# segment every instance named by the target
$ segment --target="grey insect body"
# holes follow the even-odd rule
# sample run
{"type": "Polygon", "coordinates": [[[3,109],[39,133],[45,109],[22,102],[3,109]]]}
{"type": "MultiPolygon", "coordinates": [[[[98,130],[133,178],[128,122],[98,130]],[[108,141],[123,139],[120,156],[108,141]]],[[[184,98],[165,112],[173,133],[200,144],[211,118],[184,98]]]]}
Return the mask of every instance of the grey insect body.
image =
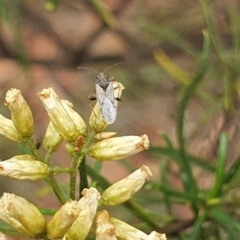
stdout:
{"type": "Polygon", "coordinates": [[[109,78],[108,74],[101,72],[96,76],[96,95],[102,117],[106,122],[106,123],[110,124],[114,123],[115,120],[117,116],[117,109],[115,103],[114,91],[112,82],[109,78]]]}
{"type": "Polygon", "coordinates": [[[106,123],[110,124],[114,123],[115,120],[117,115],[117,111],[115,103],[114,90],[113,85],[108,75],[102,72],[100,72],[96,77],[96,96],[100,109],[100,110],[102,117],[106,122],[106,123]]]}

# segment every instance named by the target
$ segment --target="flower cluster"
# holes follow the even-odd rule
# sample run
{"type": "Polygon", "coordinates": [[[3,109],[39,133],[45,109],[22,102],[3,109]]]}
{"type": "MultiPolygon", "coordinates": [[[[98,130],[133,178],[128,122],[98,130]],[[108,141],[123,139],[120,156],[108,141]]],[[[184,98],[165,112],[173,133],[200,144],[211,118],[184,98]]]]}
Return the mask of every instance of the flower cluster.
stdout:
{"type": "MultiPolygon", "coordinates": [[[[0,219],[12,226],[22,235],[33,238],[76,240],[86,239],[94,221],[96,224],[96,239],[141,239],[151,240],[158,239],[166,239],[165,235],[153,231],[149,235],[115,218],[110,217],[107,211],[97,212],[99,206],[120,204],[128,200],[139,190],[152,174],[149,168],[144,165],[125,178],[107,188],[100,194],[96,188],[85,187],[82,192],[82,196],[79,201],[75,201],[76,172],[85,166],[83,160],[86,155],[101,161],[108,161],[119,160],[139,152],[149,147],[148,135],[115,137],[116,132],[103,132],[108,125],[101,116],[101,111],[98,101],[93,109],[89,119],[89,128],[80,115],[73,109],[73,105],[68,101],[60,99],[52,88],[43,89],[38,95],[50,119],[43,141],[43,146],[47,154],[43,159],[39,154],[32,137],[34,125],[31,110],[19,90],[11,89],[6,93],[5,104],[11,110],[11,120],[0,115],[0,134],[14,141],[27,144],[33,154],[18,155],[0,162],[0,174],[12,178],[33,180],[46,179],[62,205],[48,223],[38,208],[23,198],[10,193],[4,193],[0,200],[0,219]],[[49,163],[51,154],[55,151],[65,139],[70,145],[70,151],[72,158],[71,164],[68,168],[50,167],[49,163]],[[70,174],[70,183],[69,198],[65,199],[61,194],[61,188],[56,181],[54,175],[64,172],[70,174]]],[[[124,88],[120,83],[114,82],[114,95],[119,98],[124,88]]]]}

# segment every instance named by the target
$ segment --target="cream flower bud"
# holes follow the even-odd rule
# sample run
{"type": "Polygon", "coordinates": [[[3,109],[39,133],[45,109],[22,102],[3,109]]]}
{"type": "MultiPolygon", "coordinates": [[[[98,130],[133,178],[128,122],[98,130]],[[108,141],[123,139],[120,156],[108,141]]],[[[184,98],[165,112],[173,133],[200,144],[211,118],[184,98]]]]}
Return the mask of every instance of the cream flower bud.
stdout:
{"type": "Polygon", "coordinates": [[[12,121],[12,120],[9,119],[4,117],[4,116],[0,114],[0,134],[12,140],[17,142],[21,142],[23,141],[23,137],[16,129],[12,121]]]}
{"type": "Polygon", "coordinates": [[[53,152],[57,150],[61,143],[62,143],[63,139],[58,133],[54,127],[51,121],[48,126],[44,137],[43,142],[44,149],[48,152],[53,152]]]}
{"type": "Polygon", "coordinates": [[[20,197],[13,194],[4,193],[0,200],[0,219],[1,219],[26,236],[33,238],[42,238],[45,230],[45,221],[44,217],[40,212],[35,206],[24,199],[20,197]]]}
{"type": "Polygon", "coordinates": [[[152,231],[147,237],[145,240],[167,240],[166,235],[164,234],[157,233],[156,231],[152,231]]]}
{"type": "Polygon", "coordinates": [[[100,195],[98,191],[94,188],[89,188],[91,189],[84,189],[82,192],[83,197],[79,200],[79,204],[81,209],[77,219],[74,222],[72,226],[69,230],[64,237],[65,240],[85,240],[86,236],[87,236],[92,225],[93,220],[98,206],[98,202],[100,198],[100,195]]]}
{"type": "Polygon", "coordinates": [[[94,140],[99,141],[106,139],[112,138],[112,137],[116,135],[116,132],[103,132],[99,133],[94,136],[94,140]]]}
{"type": "Polygon", "coordinates": [[[145,135],[139,136],[129,136],[117,137],[103,140],[97,143],[91,147],[88,153],[88,155],[98,160],[105,161],[118,160],[137,153],[149,147],[149,141],[147,135],[143,134],[145,135]]]}
{"type": "Polygon", "coordinates": [[[0,232],[0,240],[7,240],[6,234],[5,236],[4,234],[0,232]]]}
{"type": "Polygon", "coordinates": [[[40,161],[34,159],[33,156],[29,155],[20,155],[18,156],[12,157],[11,159],[3,161],[0,162],[0,175],[8,176],[8,177],[20,179],[26,179],[33,180],[42,179],[49,175],[49,169],[48,165],[40,161]]]}
{"type": "Polygon", "coordinates": [[[52,87],[47,89],[43,89],[38,95],[40,98],[49,116],[51,122],[53,123],[54,127],[61,137],[65,139],[70,142],[74,141],[79,135],[83,135],[86,131],[86,125],[84,121],[79,114],[72,109],[66,104],[59,99],[57,95],[54,91],[52,87]]]}
{"type": "Polygon", "coordinates": [[[89,124],[90,128],[94,130],[96,132],[102,132],[108,125],[104,120],[101,115],[100,107],[99,106],[98,101],[93,108],[91,114],[90,113],[89,124]]]}
{"type": "Polygon", "coordinates": [[[112,185],[103,192],[102,195],[101,202],[106,205],[116,205],[126,201],[130,199],[133,195],[136,192],[142,187],[145,182],[152,174],[148,166],[143,165],[141,168],[135,171],[131,174],[129,175],[125,178],[112,185]]]}
{"type": "Polygon", "coordinates": [[[5,98],[5,105],[8,106],[11,112],[11,118],[15,127],[20,134],[24,137],[28,137],[32,136],[34,124],[32,114],[30,109],[27,103],[21,94],[21,91],[13,88],[9,90],[8,91],[5,98]]]}
{"type": "Polygon", "coordinates": [[[74,201],[70,200],[64,204],[55,214],[51,220],[47,225],[47,235],[48,239],[53,239],[63,237],[64,235],[70,228],[78,216],[80,211],[80,206],[77,201],[74,201]]]}
{"type": "Polygon", "coordinates": [[[118,238],[126,240],[141,240],[146,239],[147,235],[145,233],[118,219],[110,217],[111,222],[115,228],[115,232],[117,237],[118,238]]]}
{"type": "MultiPolygon", "coordinates": [[[[125,89],[124,86],[120,83],[116,81],[112,81],[114,90],[114,97],[116,98],[120,98],[122,94],[122,91],[125,89]]],[[[118,101],[115,101],[115,105],[117,106],[118,105],[118,101]]]]}
{"type": "MultiPolygon", "coordinates": [[[[90,128],[97,132],[102,132],[108,125],[104,120],[101,115],[100,108],[98,102],[97,102],[94,107],[91,113],[89,120],[89,124],[90,128]]],[[[120,98],[122,93],[122,91],[124,88],[124,86],[122,84],[115,81],[112,81],[113,86],[114,90],[114,97],[116,98],[120,98]]],[[[115,105],[117,108],[118,102],[118,101],[115,101],[115,105]]]]}
{"type": "Polygon", "coordinates": [[[110,223],[110,220],[108,212],[105,209],[97,214],[97,223],[96,236],[96,240],[117,240],[116,236],[115,235],[115,230],[114,226],[110,223]]]}

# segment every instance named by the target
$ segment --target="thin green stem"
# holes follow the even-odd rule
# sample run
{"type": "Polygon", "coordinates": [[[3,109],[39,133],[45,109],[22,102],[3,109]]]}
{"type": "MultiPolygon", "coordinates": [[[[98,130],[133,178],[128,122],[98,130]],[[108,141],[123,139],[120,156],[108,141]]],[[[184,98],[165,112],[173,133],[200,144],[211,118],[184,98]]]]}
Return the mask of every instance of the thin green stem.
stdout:
{"type": "MultiPolygon", "coordinates": [[[[75,199],[76,185],[76,183],[77,171],[82,163],[83,159],[84,159],[87,152],[89,148],[96,133],[94,131],[90,131],[88,134],[84,144],[80,152],[74,153],[73,156],[71,168],[70,173],[70,197],[71,199],[75,199]]],[[[83,183],[79,183],[84,185],[81,186],[86,185],[87,179],[87,174],[85,173],[83,174],[82,175],[82,179],[80,175],[80,180],[82,180],[83,180],[83,183]]],[[[86,162],[83,163],[82,167],[84,170],[85,171],[85,168],[86,162]]]]}
{"type": "Polygon", "coordinates": [[[50,157],[52,152],[47,152],[45,156],[44,161],[46,164],[49,164],[50,157]]]}
{"type": "Polygon", "coordinates": [[[64,194],[62,192],[55,179],[53,175],[51,173],[46,180],[49,182],[56,196],[61,204],[64,204],[66,201],[65,197],[64,199],[64,194]]]}
{"type": "Polygon", "coordinates": [[[206,72],[209,52],[209,36],[207,32],[204,32],[204,37],[203,50],[202,52],[200,64],[195,76],[193,76],[191,83],[187,86],[184,92],[183,97],[179,105],[178,114],[177,131],[177,135],[179,146],[179,155],[180,159],[179,164],[181,175],[185,191],[192,195],[193,196],[197,197],[198,193],[198,189],[195,181],[192,174],[192,171],[190,163],[186,160],[185,142],[184,133],[183,135],[184,123],[184,115],[187,105],[197,86],[197,85],[202,79],[205,73],[206,72]]]}
{"type": "Polygon", "coordinates": [[[75,200],[76,184],[77,170],[84,156],[82,153],[79,157],[79,155],[75,153],[73,157],[72,162],[70,173],[70,198],[73,200],[75,200]]]}
{"type": "Polygon", "coordinates": [[[79,200],[81,197],[81,192],[82,192],[84,188],[88,188],[87,174],[86,167],[86,157],[84,156],[82,161],[78,169],[79,171],[80,178],[79,191],[79,200]]]}
{"type": "Polygon", "coordinates": [[[26,141],[31,150],[33,154],[36,158],[37,160],[42,161],[41,157],[40,156],[37,148],[36,147],[34,142],[32,138],[28,138],[27,141],[26,141]]]}

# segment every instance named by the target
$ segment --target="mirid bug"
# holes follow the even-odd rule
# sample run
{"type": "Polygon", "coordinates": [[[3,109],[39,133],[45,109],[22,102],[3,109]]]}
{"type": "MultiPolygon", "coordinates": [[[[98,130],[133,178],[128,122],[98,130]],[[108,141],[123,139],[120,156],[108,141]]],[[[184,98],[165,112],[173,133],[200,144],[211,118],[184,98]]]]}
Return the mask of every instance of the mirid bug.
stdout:
{"type": "MultiPolygon", "coordinates": [[[[105,122],[109,124],[111,124],[115,122],[117,114],[117,110],[116,101],[123,101],[117,96],[116,98],[114,95],[113,79],[108,77],[110,76],[104,72],[106,71],[97,74],[96,79],[95,90],[96,94],[94,95],[89,96],[89,100],[97,100],[100,110],[101,115],[105,122]]],[[[117,64],[113,65],[114,66],[117,64]]]]}

